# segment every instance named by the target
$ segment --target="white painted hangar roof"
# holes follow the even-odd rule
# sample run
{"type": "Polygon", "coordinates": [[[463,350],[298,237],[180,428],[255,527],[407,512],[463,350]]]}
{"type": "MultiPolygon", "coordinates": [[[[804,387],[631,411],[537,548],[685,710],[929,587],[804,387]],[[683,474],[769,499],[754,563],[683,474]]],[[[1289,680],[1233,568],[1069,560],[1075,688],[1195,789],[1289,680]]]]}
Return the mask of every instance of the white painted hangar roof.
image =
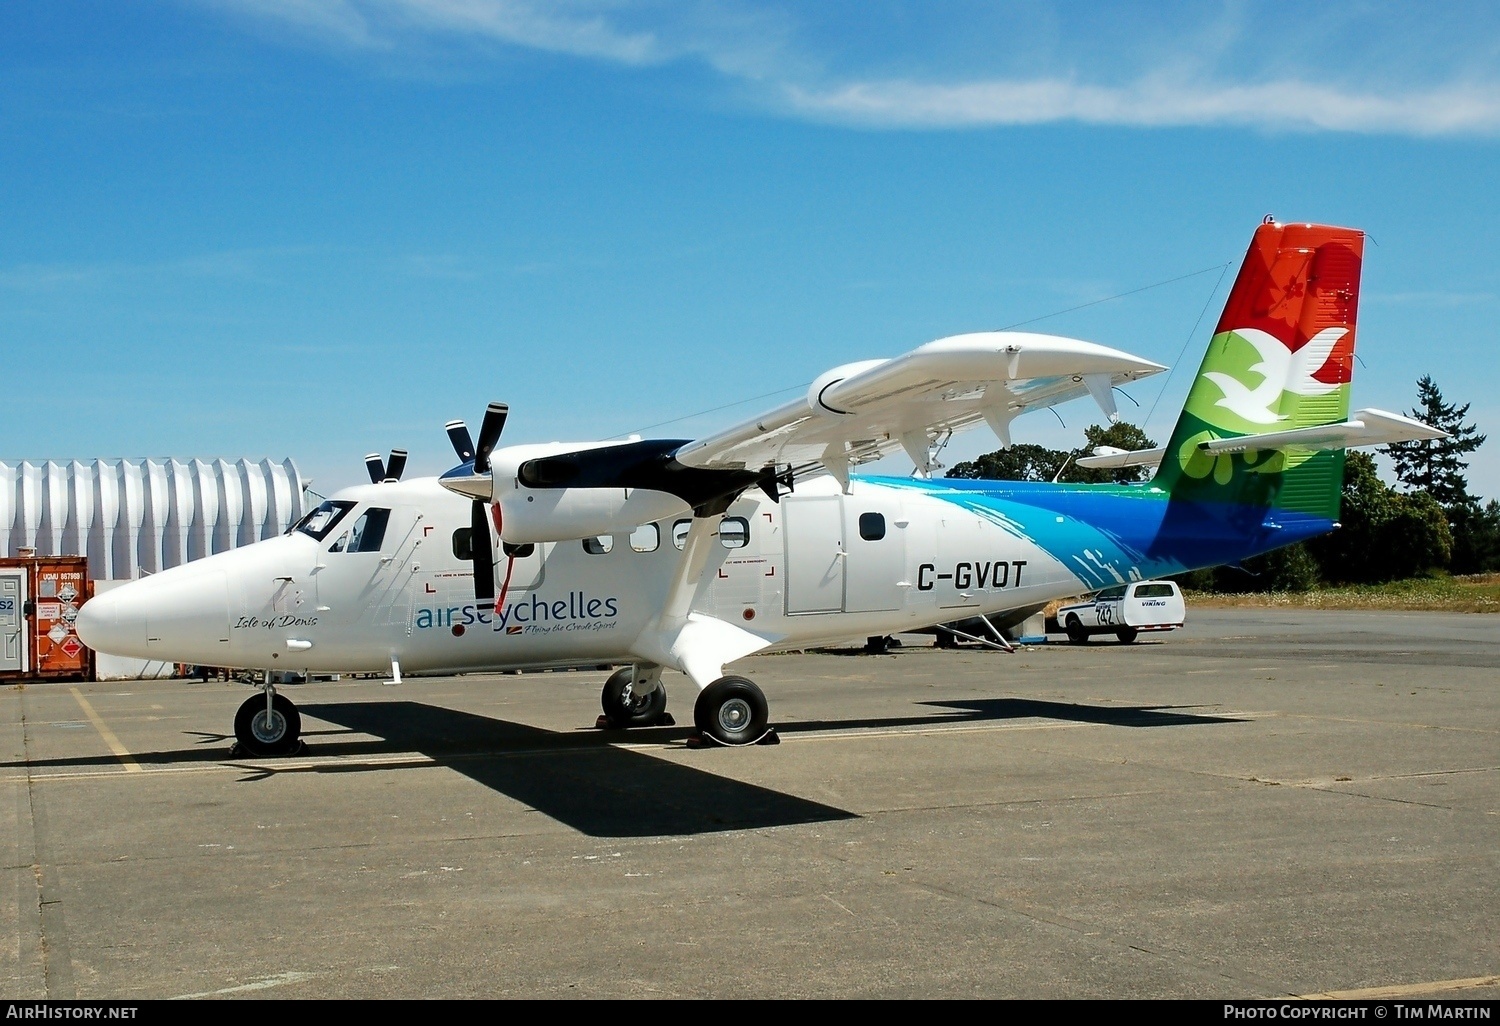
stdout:
{"type": "Polygon", "coordinates": [[[40,556],[87,555],[91,578],[98,580],[130,579],[283,533],[304,514],[307,501],[306,485],[293,460],[126,458],[84,460],[0,463],[0,555],[15,556],[28,547],[40,556]]]}

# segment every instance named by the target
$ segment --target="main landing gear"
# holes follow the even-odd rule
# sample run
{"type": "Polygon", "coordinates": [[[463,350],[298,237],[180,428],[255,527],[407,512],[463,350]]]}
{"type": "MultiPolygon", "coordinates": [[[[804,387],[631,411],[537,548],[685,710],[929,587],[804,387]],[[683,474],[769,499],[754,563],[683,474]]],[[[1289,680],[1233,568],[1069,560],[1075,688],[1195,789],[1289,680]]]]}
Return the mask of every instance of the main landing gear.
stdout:
{"type": "Polygon", "coordinates": [[[299,712],[290,700],[276,692],[274,686],[268,680],[261,685],[263,693],[246,700],[237,711],[234,722],[237,747],[246,754],[254,756],[279,756],[292,754],[301,748],[300,734],[301,726],[299,712]]]}
{"type": "Polygon", "coordinates": [[[768,704],[761,689],[748,678],[737,676],[723,676],[711,683],[699,693],[694,712],[695,725],[702,740],[725,746],[742,746],[754,744],[779,744],[779,738],[768,726],[768,704]]]}
{"type": "MultiPolygon", "coordinates": [[[[689,742],[698,748],[713,745],[735,747],[754,744],[778,744],[780,739],[768,725],[768,704],[762,690],[748,678],[725,675],[711,683],[699,695],[694,706],[694,723],[698,733],[689,742]]],[[[661,668],[640,669],[626,666],[614,672],[604,684],[601,695],[602,714],[595,725],[602,729],[621,729],[675,724],[673,717],[666,712],[667,694],[660,680],[661,668]]]]}

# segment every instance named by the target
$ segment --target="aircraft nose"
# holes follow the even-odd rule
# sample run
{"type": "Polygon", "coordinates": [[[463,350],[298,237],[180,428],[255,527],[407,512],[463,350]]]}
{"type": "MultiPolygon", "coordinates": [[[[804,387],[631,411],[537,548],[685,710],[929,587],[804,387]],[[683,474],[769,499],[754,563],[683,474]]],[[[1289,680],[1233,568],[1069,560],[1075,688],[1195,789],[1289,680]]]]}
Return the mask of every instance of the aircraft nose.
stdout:
{"type": "Polygon", "coordinates": [[[146,578],[94,596],[81,607],[75,627],[81,640],[93,650],[115,655],[169,661],[225,665],[214,660],[226,658],[229,641],[229,609],[226,574],[222,571],[178,575],[168,570],[157,576],[146,578]]]}
{"type": "Polygon", "coordinates": [[[80,607],[74,627],[80,639],[92,650],[114,655],[146,657],[147,627],[144,607],[123,601],[125,588],[96,594],[80,607]]]}

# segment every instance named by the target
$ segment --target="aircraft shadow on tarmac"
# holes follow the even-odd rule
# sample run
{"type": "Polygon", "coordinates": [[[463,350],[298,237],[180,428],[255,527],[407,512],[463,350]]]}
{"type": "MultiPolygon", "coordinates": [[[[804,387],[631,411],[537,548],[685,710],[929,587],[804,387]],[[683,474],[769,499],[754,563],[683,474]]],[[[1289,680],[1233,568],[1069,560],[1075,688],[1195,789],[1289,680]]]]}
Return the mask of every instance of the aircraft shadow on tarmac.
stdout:
{"type": "MultiPolygon", "coordinates": [[[[331,755],[356,746],[360,751],[415,752],[590,836],[626,837],[695,834],[857,818],[850,812],[664,760],[621,746],[617,742],[685,738],[692,732],[670,727],[614,731],[562,733],[416,702],[354,703],[303,705],[303,714],[383,739],[379,744],[318,741],[315,751],[331,755]]],[[[386,767],[323,765],[282,771],[270,760],[254,767],[272,774],[283,772],[357,772],[386,767]]]]}
{"type": "MultiPolygon", "coordinates": [[[[247,783],[287,773],[387,772],[407,768],[444,766],[590,836],[622,837],[696,834],[857,818],[855,813],[714,774],[714,749],[703,750],[703,768],[679,764],[618,744],[686,742],[693,730],[672,726],[617,731],[587,730],[560,732],[419,702],[309,703],[300,707],[304,716],[346,728],[334,731],[306,730],[312,744],[303,755],[328,757],[421,756],[408,763],[315,763],[269,759],[238,762],[247,783]],[[371,736],[348,738],[346,732],[371,736]]],[[[1010,720],[1041,719],[1133,727],[1224,724],[1238,721],[1232,717],[1173,711],[1172,707],[1096,706],[1007,698],[920,703],[946,712],[906,716],[777,722],[774,728],[783,735],[829,731],[973,724],[1010,720]]],[[[132,753],[141,766],[224,762],[223,735],[196,733],[198,746],[188,750],[132,753]]],[[[31,769],[118,765],[113,755],[0,764],[31,769]]]]}

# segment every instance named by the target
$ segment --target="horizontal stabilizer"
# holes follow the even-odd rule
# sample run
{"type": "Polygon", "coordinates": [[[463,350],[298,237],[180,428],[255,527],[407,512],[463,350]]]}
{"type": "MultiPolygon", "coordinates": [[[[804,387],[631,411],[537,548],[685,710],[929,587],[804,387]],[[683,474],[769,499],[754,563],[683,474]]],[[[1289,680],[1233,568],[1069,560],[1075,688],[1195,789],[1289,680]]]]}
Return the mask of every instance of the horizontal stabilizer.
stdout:
{"type": "Polygon", "coordinates": [[[1095,449],[1095,455],[1080,458],[1075,461],[1078,466],[1089,469],[1112,469],[1139,466],[1154,466],[1159,464],[1166,451],[1165,447],[1133,451],[1117,450],[1104,445],[1095,449]]]}
{"type": "MultiPolygon", "coordinates": [[[[1235,453],[1289,449],[1312,451],[1350,448],[1447,437],[1446,432],[1409,417],[1373,409],[1356,411],[1351,419],[1335,424],[1198,442],[1198,450],[1213,453],[1235,453]]],[[[1125,452],[1101,446],[1097,454],[1077,459],[1076,465],[1089,469],[1108,469],[1159,464],[1166,451],[1165,447],[1125,452]]]]}
{"type": "Polygon", "coordinates": [[[1365,409],[1357,411],[1349,421],[1327,425],[1202,442],[1198,447],[1203,451],[1215,453],[1237,453],[1252,450],[1262,451],[1287,448],[1309,450],[1336,449],[1387,444],[1396,442],[1446,438],[1448,433],[1411,418],[1379,410],[1365,409]]]}

